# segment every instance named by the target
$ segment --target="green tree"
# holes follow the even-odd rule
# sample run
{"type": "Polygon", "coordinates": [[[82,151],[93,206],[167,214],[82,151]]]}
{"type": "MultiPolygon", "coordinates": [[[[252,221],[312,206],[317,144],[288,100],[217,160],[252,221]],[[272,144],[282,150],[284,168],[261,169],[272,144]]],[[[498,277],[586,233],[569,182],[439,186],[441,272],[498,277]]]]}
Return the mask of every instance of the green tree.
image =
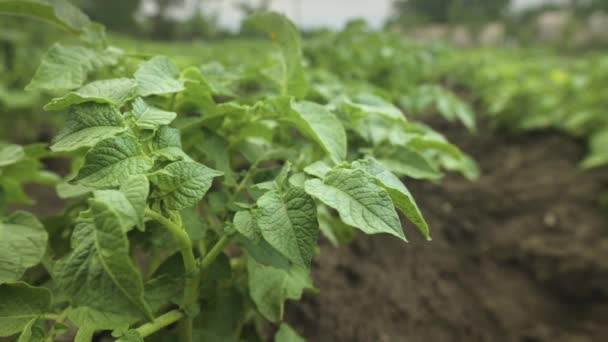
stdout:
{"type": "Polygon", "coordinates": [[[254,13],[259,12],[269,11],[272,0],[261,0],[256,4],[252,4],[247,1],[240,1],[235,5],[238,10],[243,13],[244,16],[248,16],[254,13]]]}
{"type": "Polygon", "coordinates": [[[419,20],[436,23],[461,22],[471,22],[493,20],[500,18],[510,4],[510,0],[407,0],[394,0],[394,7],[402,18],[415,18],[419,20]]]}
{"type": "Polygon", "coordinates": [[[206,11],[205,5],[211,1],[207,0],[184,1],[186,0],[153,0],[156,4],[156,13],[147,21],[148,31],[152,38],[163,40],[181,39],[204,38],[209,38],[215,36],[218,30],[217,17],[213,14],[206,11]],[[177,9],[184,6],[192,15],[186,18],[178,18],[168,15],[171,9],[177,9]]]}
{"type": "Polygon", "coordinates": [[[596,11],[608,11],[608,1],[604,0],[594,0],[588,1],[572,0],[572,4],[575,9],[580,13],[587,14],[596,11]]]}
{"type": "Polygon", "coordinates": [[[102,1],[94,0],[82,0],[82,9],[87,13],[90,18],[105,25],[109,30],[132,33],[136,28],[135,21],[135,14],[141,4],[141,0],[106,0],[102,1]]]}

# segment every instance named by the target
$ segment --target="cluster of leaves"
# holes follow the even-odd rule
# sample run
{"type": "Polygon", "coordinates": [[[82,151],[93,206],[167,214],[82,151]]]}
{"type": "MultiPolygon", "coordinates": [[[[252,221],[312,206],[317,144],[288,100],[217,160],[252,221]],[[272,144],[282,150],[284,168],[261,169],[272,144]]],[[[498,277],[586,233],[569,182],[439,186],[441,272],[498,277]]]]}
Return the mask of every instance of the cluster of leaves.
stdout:
{"type": "Polygon", "coordinates": [[[51,154],[46,148],[46,144],[35,144],[24,147],[14,144],[4,142],[0,142],[0,210],[5,210],[8,204],[21,204],[26,205],[33,204],[33,202],[24,191],[23,186],[27,183],[35,183],[49,185],[53,185],[57,184],[61,181],[60,177],[50,171],[46,171],[40,159],[51,154]]]}
{"type": "Polygon", "coordinates": [[[35,67],[22,62],[31,55],[40,56],[44,51],[39,51],[25,42],[30,38],[29,31],[21,32],[14,29],[17,22],[14,18],[9,18],[10,20],[0,23],[0,109],[7,110],[11,110],[20,109],[33,106],[36,101],[39,94],[24,91],[23,86],[30,80],[26,80],[27,75],[31,76],[31,71],[35,70],[35,67]]]}
{"type": "Polygon", "coordinates": [[[334,97],[337,93],[366,91],[379,95],[400,106],[409,115],[416,115],[428,111],[435,111],[449,121],[458,120],[471,131],[475,130],[474,113],[468,104],[457,97],[450,90],[435,82],[438,64],[443,56],[451,56],[452,50],[440,45],[423,45],[407,41],[400,34],[382,31],[372,30],[363,21],[353,21],[341,32],[322,32],[305,41],[305,56],[314,70],[311,73],[315,85],[321,92],[319,96],[326,99],[334,97]],[[327,75],[328,70],[336,77],[332,78],[327,75]]]}
{"type": "Polygon", "coordinates": [[[22,210],[0,218],[0,336],[18,336],[19,341],[53,340],[62,334],[75,333],[75,341],[91,341],[95,334],[110,334],[121,341],[163,340],[214,341],[259,340],[268,336],[268,321],[278,325],[275,341],[301,341],[300,337],[282,321],[285,300],[300,298],[304,290],[315,291],[309,272],[320,233],[336,244],[347,240],[358,230],[368,234],[389,234],[406,241],[398,211],[414,224],[426,239],[430,239],[428,226],[412,196],[399,177],[434,180],[441,177],[441,167],[470,173],[475,166],[461,151],[427,126],[407,121],[402,111],[386,98],[369,91],[345,91],[320,100],[325,85],[312,82],[302,62],[299,33],[285,17],[274,13],[256,14],[248,22],[271,38],[255,67],[231,70],[217,63],[178,68],[164,55],[143,59],[107,45],[103,30],[66,2],[58,0],[0,1],[0,11],[39,17],[81,36],[81,43],[73,45],[54,44],[46,54],[28,88],[68,92],[46,104],[45,110],[67,112],[67,121],[48,149],[0,144],[1,185],[7,199],[19,199],[20,184],[25,181],[56,183],[57,195],[67,202],[64,212],[41,221],[22,210]],[[70,157],[73,171],[64,180],[40,170],[39,158],[59,154],[70,157]],[[27,163],[27,172],[19,172],[19,165],[27,163]]]}
{"type": "Polygon", "coordinates": [[[28,139],[32,138],[29,134],[33,133],[31,129],[32,122],[40,122],[42,118],[40,107],[44,104],[41,94],[35,91],[25,91],[24,87],[29,81],[37,66],[26,62],[40,57],[48,46],[47,42],[52,35],[44,32],[45,24],[33,22],[25,22],[18,18],[4,18],[0,24],[0,115],[0,135],[5,139],[16,137],[28,139]],[[25,28],[18,31],[18,27],[25,28]]]}
{"type": "MultiPolygon", "coordinates": [[[[19,16],[3,16],[0,26],[0,134],[5,140],[30,141],[38,141],[41,136],[47,136],[61,124],[61,118],[51,117],[45,113],[41,109],[48,97],[43,91],[32,89],[28,90],[24,89],[31,79],[38,64],[31,61],[38,61],[52,43],[65,36],[64,31],[53,27],[42,21],[26,20],[19,16]]],[[[21,1],[3,0],[0,9],[0,13],[18,14],[22,6],[21,1]]],[[[39,13],[51,13],[53,1],[30,1],[39,13]]],[[[67,5],[61,9],[65,18],[71,7],[67,5]]],[[[46,21],[53,20],[46,16],[46,21]]]]}
{"type": "Polygon", "coordinates": [[[486,111],[501,124],[516,130],[530,130],[542,128],[555,128],[576,136],[588,139],[590,150],[588,155],[582,163],[583,167],[594,167],[608,163],[608,118],[606,111],[608,100],[608,93],[602,91],[608,84],[608,59],[602,55],[592,55],[574,58],[552,56],[544,52],[526,51],[516,51],[477,50],[468,52],[462,52],[447,59],[444,66],[446,76],[454,83],[466,86],[478,99],[486,111]]]}
{"type": "Polygon", "coordinates": [[[403,25],[408,25],[411,21],[429,23],[455,24],[459,23],[470,24],[500,20],[510,5],[510,0],[496,0],[492,1],[474,0],[465,1],[455,0],[397,0],[392,4],[396,12],[393,19],[397,23],[403,25]]]}

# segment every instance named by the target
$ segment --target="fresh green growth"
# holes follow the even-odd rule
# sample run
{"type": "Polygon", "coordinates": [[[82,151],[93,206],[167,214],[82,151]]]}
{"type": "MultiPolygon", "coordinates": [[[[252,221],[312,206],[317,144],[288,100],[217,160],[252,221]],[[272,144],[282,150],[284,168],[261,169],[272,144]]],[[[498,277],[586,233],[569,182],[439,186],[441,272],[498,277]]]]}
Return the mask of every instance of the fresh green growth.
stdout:
{"type": "Polygon", "coordinates": [[[608,60],[603,54],[592,54],[575,58],[560,56],[554,56],[543,51],[519,51],[473,50],[456,53],[444,60],[443,72],[448,80],[453,84],[466,87],[495,121],[511,129],[518,130],[531,130],[549,128],[559,129],[571,135],[587,139],[589,146],[589,152],[581,165],[587,168],[608,164],[608,118],[607,114],[608,92],[604,91],[608,82],[608,60]]]}
{"type": "Polygon", "coordinates": [[[317,97],[329,101],[342,93],[356,95],[363,104],[374,104],[378,102],[371,94],[385,98],[405,109],[406,113],[415,115],[432,109],[449,121],[459,121],[471,131],[475,130],[474,113],[468,104],[457,97],[452,92],[435,81],[438,63],[444,55],[452,56],[454,51],[443,46],[426,46],[404,40],[402,34],[372,30],[362,21],[353,21],[341,32],[327,32],[319,34],[306,41],[304,52],[306,57],[315,68],[312,75],[317,97]]]}
{"type": "Polygon", "coordinates": [[[61,214],[41,220],[21,211],[0,217],[0,337],[13,336],[22,341],[52,340],[73,328],[76,341],[91,341],[95,335],[112,336],[120,341],[162,340],[199,341],[235,341],[268,338],[270,322],[277,327],[275,340],[281,342],[303,340],[283,322],[285,300],[298,300],[305,291],[316,291],[310,276],[311,259],[317,255],[320,233],[336,244],[351,237],[355,229],[368,234],[389,234],[406,241],[399,214],[414,224],[426,239],[430,239],[429,228],[413,197],[399,177],[434,180],[441,177],[441,168],[457,169],[472,177],[477,173],[474,164],[461,151],[427,126],[409,121],[393,103],[396,99],[365,87],[356,89],[340,85],[342,74],[328,76],[340,86],[328,96],[326,83],[316,81],[319,71],[304,68],[298,32],[285,17],[272,13],[255,14],[248,23],[264,32],[271,44],[262,44],[257,67],[234,71],[218,63],[177,67],[165,56],[140,59],[108,45],[102,30],[65,1],[0,1],[0,11],[42,18],[81,36],[79,45],[55,44],[46,54],[28,88],[64,92],[44,106],[46,110],[67,112],[65,124],[50,146],[50,151],[40,146],[0,145],[0,165],[3,212],[13,203],[28,201],[20,185],[26,181],[56,185],[57,194],[68,203],[61,214]],[[71,159],[72,171],[65,179],[41,170],[40,158],[65,155],[71,159]]]}

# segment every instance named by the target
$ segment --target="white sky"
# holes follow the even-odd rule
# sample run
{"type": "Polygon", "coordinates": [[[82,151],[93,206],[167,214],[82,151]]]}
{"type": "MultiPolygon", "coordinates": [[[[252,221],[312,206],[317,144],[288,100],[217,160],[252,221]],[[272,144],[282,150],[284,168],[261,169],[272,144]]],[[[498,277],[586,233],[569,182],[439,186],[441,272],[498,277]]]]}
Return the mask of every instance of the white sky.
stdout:
{"type": "MultiPolygon", "coordinates": [[[[299,26],[306,28],[326,27],[339,28],[353,18],[362,18],[375,27],[380,27],[391,13],[392,0],[271,0],[271,9],[283,13],[289,17],[299,26]]],[[[235,8],[235,4],[241,0],[202,0],[207,11],[218,13],[220,25],[232,29],[238,28],[241,20],[241,13],[235,8]]],[[[515,8],[522,8],[537,5],[544,2],[558,2],[564,0],[512,0],[515,8]]],[[[186,17],[191,14],[195,5],[199,0],[186,0],[187,5],[173,14],[178,17],[186,17]]],[[[154,6],[144,2],[144,13],[154,12],[154,6]]],[[[246,0],[250,3],[255,4],[260,0],[246,0]]]]}
{"type": "MultiPolygon", "coordinates": [[[[391,0],[275,0],[271,2],[271,8],[286,15],[296,23],[296,25],[306,28],[319,27],[330,27],[337,28],[342,27],[345,23],[351,19],[361,17],[366,19],[371,25],[380,26],[389,15],[391,10],[391,0]]],[[[220,8],[220,23],[229,27],[236,27],[240,21],[240,13],[234,10],[234,2],[229,0],[216,1],[220,8]]],[[[250,1],[255,4],[258,1],[250,1]]]]}

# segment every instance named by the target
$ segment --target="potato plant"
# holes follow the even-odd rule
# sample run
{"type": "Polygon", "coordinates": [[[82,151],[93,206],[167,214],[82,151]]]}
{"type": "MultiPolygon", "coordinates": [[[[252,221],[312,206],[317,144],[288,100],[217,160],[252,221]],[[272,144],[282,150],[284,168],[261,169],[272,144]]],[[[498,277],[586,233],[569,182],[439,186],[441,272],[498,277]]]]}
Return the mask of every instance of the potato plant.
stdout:
{"type": "Polygon", "coordinates": [[[298,300],[304,291],[316,291],[310,276],[311,259],[317,254],[320,233],[335,245],[349,240],[357,229],[367,234],[389,234],[406,242],[399,213],[415,225],[429,241],[429,228],[409,191],[399,178],[440,179],[439,166],[455,168],[472,163],[461,151],[427,126],[407,121],[401,110],[377,94],[345,92],[326,102],[308,94],[319,94],[303,65],[298,32],[287,19],[276,13],[255,14],[248,22],[272,40],[263,66],[248,74],[228,69],[217,63],[177,68],[168,57],[134,55],[108,45],[103,29],[65,1],[0,1],[0,13],[37,17],[55,24],[80,37],[77,42],[57,43],[46,53],[28,89],[59,94],[43,108],[66,115],[65,124],[47,149],[45,145],[21,146],[5,143],[0,146],[1,204],[0,229],[0,337],[11,337],[18,341],[93,340],[94,336],[122,341],[217,341],[266,340],[273,334],[276,341],[298,341],[303,340],[283,320],[285,300],[298,300]],[[21,185],[27,183],[53,184],[66,209],[52,217],[39,218],[25,211],[10,211],[11,204],[29,202],[21,185]],[[40,158],[68,157],[73,171],[64,178],[43,169],[40,158]]]}
{"type": "Polygon", "coordinates": [[[608,58],[601,54],[591,54],[574,58],[570,56],[554,56],[536,51],[517,51],[474,50],[460,52],[443,61],[443,74],[451,83],[466,87],[492,119],[507,128],[517,131],[527,131],[543,129],[557,129],[570,135],[584,139],[588,142],[588,152],[581,164],[582,168],[592,168],[608,164],[608,119],[606,115],[607,93],[595,90],[605,88],[608,81],[608,58]]]}
{"type": "MultiPolygon", "coordinates": [[[[415,43],[405,40],[402,33],[372,30],[362,21],[351,21],[341,32],[321,32],[304,43],[304,54],[321,76],[325,75],[324,71],[329,70],[341,79],[337,82],[347,89],[364,89],[381,94],[411,114],[433,111],[449,121],[460,121],[469,131],[475,131],[475,119],[473,111],[470,106],[441,84],[431,81],[437,78],[440,60],[445,57],[450,57],[458,52],[444,46],[415,43]]],[[[333,98],[336,94],[328,93],[326,89],[332,89],[331,78],[326,76],[313,78],[318,89],[323,90],[317,95],[326,99],[333,98]]],[[[466,75],[460,77],[466,79],[466,75]]]]}

